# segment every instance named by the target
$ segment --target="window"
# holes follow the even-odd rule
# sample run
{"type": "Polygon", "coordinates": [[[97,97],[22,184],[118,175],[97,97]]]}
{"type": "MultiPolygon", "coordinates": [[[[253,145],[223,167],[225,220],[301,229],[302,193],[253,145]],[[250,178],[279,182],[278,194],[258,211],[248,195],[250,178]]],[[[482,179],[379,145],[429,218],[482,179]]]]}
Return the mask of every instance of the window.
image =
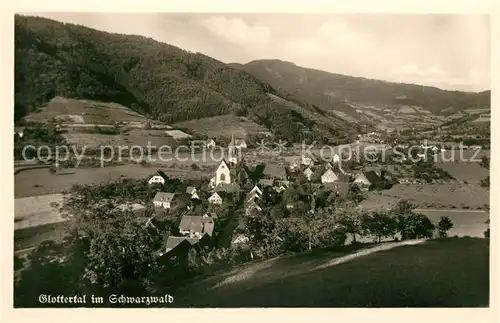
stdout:
{"type": "Polygon", "coordinates": [[[220,174],[220,181],[225,182],[226,177],[224,173],[220,174]]]}

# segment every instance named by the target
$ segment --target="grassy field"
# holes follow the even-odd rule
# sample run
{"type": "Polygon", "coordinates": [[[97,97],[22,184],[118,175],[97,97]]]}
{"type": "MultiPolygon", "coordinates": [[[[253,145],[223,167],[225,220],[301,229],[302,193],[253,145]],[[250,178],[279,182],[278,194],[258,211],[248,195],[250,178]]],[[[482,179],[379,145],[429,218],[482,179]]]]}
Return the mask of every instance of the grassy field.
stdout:
{"type": "Polygon", "coordinates": [[[263,133],[269,133],[269,130],[243,117],[239,117],[232,115],[223,115],[225,116],[220,116],[205,118],[178,123],[171,125],[175,128],[178,127],[183,129],[187,129],[198,134],[206,135],[211,138],[224,137],[231,137],[232,133],[237,138],[244,138],[248,135],[263,133]]]}
{"type": "Polygon", "coordinates": [[[34,196],[15,199],[15,221],[14,226],[15,230],[22,229],[28,227],[60,222],[65,220],[59,210],[62,204],[64,198],[63,194],[47,194],[49,195],[34,196]]]}
{"type": "Polygon", "coordinates": [[[111,124],[115,122],[135,122],[148,121],[145,117],[138,113],[133,111],[128,108],[116,103],[108,103],[86,100],[67,99],[60,97],[55,97],[49,102],[36,112],[32,113],[26,117],[27,121],[47,122],[55,118],[64,122],[71,123],[107,124],[111,124]]]}
{"type": "Polygon", "coordinates": [[[471,183],[479,183],[483,179],[489,175],[489,170],[481,167],[478,163],[446,163],[440,162],[442,163],[436,163],[436,167],[438,167],[446,171],[456,179],[461,181],[465,181],[471,183]]]}
{"type": "Polygon", "coordinates": [[[368,208],[375,208],[386,207],[400,199],[408,200],[413,203],[422,208],[467,208],[475,209],[480,208],[489,203],[489,191],[481,187],[477,184],[463,184],[449,182],[451,183],[433,184],[424,184],[420,185],[412,184],[400,184],[394,185],[391,189],[378,192],[374,191],[368,193],[367,199],[362,204],[368,208]]]}
{"type": "Polygon", "coordinates": [[[66,221],[64,222],[60,222],[47,224],[35,227],[33,227],[17,230],[14,231],[14,250],[17,251],[21,250],[35,247],[41,244],[43,241],[50,240],[57,242],[61,241],[68,233],[71,225],[71,221],[66,221]]]}
{"type": "Polygon", "coordinates": [[[371,253],[366,251],[361,257],[348,256],[341,259],[346,253],[324,252],[307,253],[248,264],[202,279],[196,280],[174,291],[176,307],[487,307],[489,303],[489,240],[469,238],[451,238],[446,240],[434,240],[415,245],[403,246],[371,253]]]}
{"type": "MultiPolygon", "coordinates": [[[[70,189],[75,184],[87,185],[91,184],[95,185],[115,181],[124,178],[129,178],[138,179],[145,178],[156,173],[159,168],[136,165],[130,164],[131,165],[112,166],[100,168],[82,168],[68,169],[68,175],[60,175],[52,174],[46,169],[40,169],[28,170],[21,172],[14,177],[14,190],[15,198],[47,194],[51,194],[64,192],[70,189]]],[[[163,169],[169,176],[186,179],[190,178],[192,179],[205,177],[211,175],[201,170],[193,170],[189,168],[177,169],[163,169]]]]}

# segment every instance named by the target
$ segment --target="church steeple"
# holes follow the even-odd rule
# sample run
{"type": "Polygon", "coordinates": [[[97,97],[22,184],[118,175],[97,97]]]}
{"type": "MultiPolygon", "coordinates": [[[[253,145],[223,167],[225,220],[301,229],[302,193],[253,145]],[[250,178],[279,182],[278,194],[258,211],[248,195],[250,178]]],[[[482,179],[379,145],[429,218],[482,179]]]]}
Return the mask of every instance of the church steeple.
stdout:
{"type": "Polygon", "coordinates": [[[238,161],[235,142],[234,135],[233,133],[231,137],[231,142],[229,143],[228,152],[228,161],[232,164],[236,165],[238,162],[238,161]]]}

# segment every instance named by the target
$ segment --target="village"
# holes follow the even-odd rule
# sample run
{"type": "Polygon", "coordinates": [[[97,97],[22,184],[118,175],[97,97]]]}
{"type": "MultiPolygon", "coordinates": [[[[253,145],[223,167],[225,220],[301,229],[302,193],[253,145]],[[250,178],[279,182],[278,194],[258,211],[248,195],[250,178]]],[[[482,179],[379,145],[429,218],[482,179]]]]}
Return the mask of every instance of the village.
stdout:
{"type": "MultiPolygon", "coordinates": [[[[380,167],[371,167],[356,171],[351,168],[349,162],[343,163],[340,155],[336,154],[324,161],[314,154],[303,155],[299,157],[291,156],[284,156],[281,162],[248,164],[242,156],[242,152],[246,147],[244,140],[235,140],[233,136],[229,145],[227,158],[221,160],[209,182],[201,187],[187,186],[183,194],[165,191],[158,191],[151,202],[157,210],[156,214],[179,212],[179,208],[183,209],[178,229],[178,235],[170,235],[165,242],[165,247],[157,253],[161,256],[188,252],[190,248],[197,246],[214,246],[215,241],[224,244],[218,247],[226,247],[244,244],[250,239],[242,233],[242,225],[233,225],[242,222],[236,216],[245,216],[262,211],[264,200],[273,198],[284,206],[287,211],[293,210],[297,205],[293,197],[288,197],[286,192],[301,183],[309,186],[313,195],[333,196],[328,201],[347,201],[353,195],[375,188],[382,189],[394,183],[394,179],[380,167]],[[230,205],[231,221],[225,223],[226,227],[219,232],[223,239],[216,237],[215,229],[220,219],[219,213],[224,206],[230,205]]],[[[161,189],[169,179],[162,170],[148,179],[148,184],[161,189]]],[[[154,216],[145,220],[145,227],[154,227],[157,220],[154,216]]],[[[136,213],[146,208],[136,204],[133,208],[136,213]]],[[[207,145],[214,145],[214,141],[208,141],[207,145]]]]}

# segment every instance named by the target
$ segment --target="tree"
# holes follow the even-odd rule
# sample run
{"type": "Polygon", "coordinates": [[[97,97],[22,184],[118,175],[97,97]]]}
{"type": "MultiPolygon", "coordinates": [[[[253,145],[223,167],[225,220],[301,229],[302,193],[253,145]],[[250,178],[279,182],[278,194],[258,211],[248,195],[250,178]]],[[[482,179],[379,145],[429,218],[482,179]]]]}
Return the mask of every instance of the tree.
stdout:
{"type": "Polygon", "coordinates": [[[488,223],[488,227],[487,229],[484,233],[484,237],[486,238],[490,238],[490,220],[489,218],[486,222],[487,225],[488,223]]]}
{"type": "Polygon", "coordinates": [[[483,156],[481,159],[480,164],[480,166],[484,168],[489,169],[490,165],[490,161],[488,157],[487,156],[483,156]]]}
{"type": "Polygon", "coordinates": [[[376,237],[378,242],[380,243],[382,238],[394,236],[396,232],[396,223],[395,219],[385,212],[379,212],[368,213],[363,215],[362,220],[362,224],[363,230],[367,233],[376,237]]]}
{"type": "Polygon", "coordinates": [[[448,231],[453,227],[453,223],[452,223],[450,218],[446,216],[442,216],[438,224],[438,229],[439,237],[444,238],[448,237],[447,236],[447,231],[448,231]]]}
{"type": "Polygon", "coordinates": [[[346,209],[343,213],[339,218],[338,222],[345,232],[352,235],[352,242],[353,244],[357,243],[356,235],[361,235],[363,231],[362,223],[363,217],[363,213],[355,209],[346,209]]]}
{"type": "Polygon", "coordinates": [[[365,198],[365,197],[358,185],[352,185],[349,190],[348,195],[348,200],[352,201],[356,203],[361,203],[365,198]]]}

